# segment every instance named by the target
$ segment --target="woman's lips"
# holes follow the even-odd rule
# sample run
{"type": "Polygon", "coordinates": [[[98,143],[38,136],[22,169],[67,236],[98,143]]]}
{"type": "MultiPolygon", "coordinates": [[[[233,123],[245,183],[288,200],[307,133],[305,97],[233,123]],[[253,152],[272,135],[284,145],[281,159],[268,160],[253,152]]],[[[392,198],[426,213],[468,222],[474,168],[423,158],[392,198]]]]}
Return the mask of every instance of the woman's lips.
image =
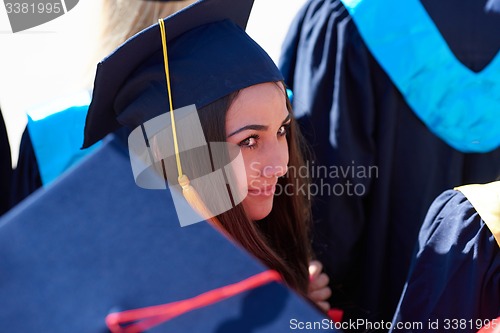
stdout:
{"type": "Polygon", "coordinates": [[[276,186],[277,185],[269,185],[271,186],[266,186],[255,188],[249,188],[248,190],[248,194],[252,196],[262,196],[266,197],[273,196],[275,192],[276,186]]]}

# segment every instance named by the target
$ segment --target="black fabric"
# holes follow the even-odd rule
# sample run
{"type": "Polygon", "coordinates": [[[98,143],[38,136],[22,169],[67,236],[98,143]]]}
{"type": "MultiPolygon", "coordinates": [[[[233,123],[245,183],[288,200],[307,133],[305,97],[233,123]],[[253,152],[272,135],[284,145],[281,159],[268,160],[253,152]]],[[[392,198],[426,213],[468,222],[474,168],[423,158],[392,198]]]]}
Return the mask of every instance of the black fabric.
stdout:
{"type": "MultiPolygon", "coordinates": [[[[356,27],[342,4],[333,0],[309,0],[298,14],[285,41],[280,65],[287,84],[294,92],[293,105],[305,135],[312,145],[316,160],[309,165],[317,171],[321,165],[330,169],[351,167],[356,173],[338,173],[328,177],[312,175],[320,193],[314,200],[314,246],[330,277],[334,293],[331,299],[333,304],[347,309],[347,316],[390,321],[402,291],[420,226],[431,203],[444,190],[468,183],[485,183],[494,180],[500,173],[500,149],[484,154],[463,154],[453,149],[430,132],[411,110],[399,92],[366,47],[356,27]],[[374,166],[377,170],[365,176],[357,172],[362,168],[367,171],[374,166]],[[351,190],[358,189],[358,194],[348,195],[347,190],[350,185],[351,190]]],[[[464,62],[471,64],[478,59],[477,54],[490,54],[492,46],[485,45],[469,54],[467,47],[454,50],[464,62]]],[[[441,6],[440,10],[450,11],[455,9],[441,6]]],[[[500,32],[500,20],[496,21],[497,27],[500,32]]],[[[444,14],[433,17],[449,17],[444,14]]]]}
{"type": "Polygon", "coordinates": [[[6,212],[10,207],[10,198],[11,194],[10,187],[12,176],[12,170],[11,153],[9,141],[7,132],[1,110],[0,111],[0,215],[6,212]]]}
{"type": "MultiPolygon", "coordinates": [[[[472,205],[461,192],[450,190],[445,192],[436,199],[430,208],[418,237],[418,246],[416,255],[412,263],[407,284],[395,316],[394,327],[398,327],[397,322],[405,323],[418,322],[423,324],[422,329],[413,330],[413,332],[450,331],[469,333],[477,332],[482,325],[500,316],[500,249],[493,235],[472,205]]],[[[403,332],[408,330],[393,329],[393,332],[403,332]]]]}
{"type": "Polygon", "coordinates": [[[478,72],[485,68],[497,54],[500,49],[500,33],[498,33],[500,16],[500,11],[489,8],[494,6],[494,2],[500,3],[498,0],[490,1],[486,0],[468,1],[444,0],[437,1],[429,0],[421,0],[422,4],[435,23],[440,32],[457,59],[474,72],[478,72]]]}
{"type": "Polygon", "coordinates": [[[12,207],[16,205],[38,189],[42,187],[42,182],[36,157],[29,133],[27,126],[22,135],[19,151],[19,154],[17,166],[13,173],[12,182],[11,198],[10,203],[12,207]]]}

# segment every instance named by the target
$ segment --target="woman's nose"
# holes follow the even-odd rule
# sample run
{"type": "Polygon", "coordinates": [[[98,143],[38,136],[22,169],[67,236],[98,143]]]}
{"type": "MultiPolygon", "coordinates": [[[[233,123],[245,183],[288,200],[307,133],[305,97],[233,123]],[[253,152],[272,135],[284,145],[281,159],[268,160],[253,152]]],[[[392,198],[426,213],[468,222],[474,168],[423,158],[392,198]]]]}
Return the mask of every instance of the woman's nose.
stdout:
{"type": "Polygon", "coordinates": [[[288,162],[288,147],[281,146],[276,149],[273,149],[267,152],[267,155],[265,159],[263,159],[264,164],[261,173],[262,176],[267,178],[280,177],[286,174],[287,170],[288,162]]]}

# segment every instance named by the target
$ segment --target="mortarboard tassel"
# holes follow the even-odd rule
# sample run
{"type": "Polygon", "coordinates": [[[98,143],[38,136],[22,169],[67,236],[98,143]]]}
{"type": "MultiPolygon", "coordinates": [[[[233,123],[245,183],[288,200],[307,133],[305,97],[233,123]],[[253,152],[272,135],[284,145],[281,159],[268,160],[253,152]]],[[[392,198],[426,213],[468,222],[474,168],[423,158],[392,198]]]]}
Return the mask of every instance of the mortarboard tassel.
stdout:
{"type": "Polygon", "coordinates": [[[178,172],[178,181],[182,189],[183,196],[192,208],[219,230],[225,233],[225,230],[218,219],[210,212],[194,187],[190,183],[189,178],[182,171],[182,167],[180,159],[176,130],[170,82],[168,59],[164,21],[161,19],[158,19],[161,33],[166,78],[169,101],[173,137],[175,154],[178,172]]]}
{"type": "Polygon", "coordinates": [[[224,231],[220,223],[217,218],[213,216],[213,215],[203,202],[198,193],[192,185],[191,187],[189,178],[185,175],[181,175],[178,179],[179,183],[183,190],[183,195],[193,209],[195,209],[201,216],[219,229],[224,231]]]}

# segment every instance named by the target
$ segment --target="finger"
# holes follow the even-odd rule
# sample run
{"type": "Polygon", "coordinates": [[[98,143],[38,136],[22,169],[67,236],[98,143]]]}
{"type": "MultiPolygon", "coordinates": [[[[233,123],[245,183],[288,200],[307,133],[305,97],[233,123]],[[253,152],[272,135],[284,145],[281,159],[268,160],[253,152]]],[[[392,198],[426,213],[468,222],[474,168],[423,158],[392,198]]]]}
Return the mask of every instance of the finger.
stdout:
{"type": "Polygon", "coordinates": [[[330,309],[330,304],[328,302],[322,301],[318,301],[320,302],[316,302],[316,303],[318,306],[319,307],[325,312],[329,311],[330,309]]]}
{"type": "Polygon", "coordinates": [[[320,261],[314,260],[309,263],[309,274],[311,278],[313,278],[320,274],[323,268],[323,266],[320,261]]]}
{"type": "Polygon", "coordinates": [[[329,282],[329,278],[327,274],[325,273],[321,273],[320,275],[310,281],[309,286],[309,290],[312,291],[320,289],[325,287],[328,286],[329,282]]]}
{"type": "Polygon", "coordinates": [[[332,294],[332,292],[330,288],[328,287],[326,287],[321,289],[313,291],[308,294],[310,299],[314,301],[325,301],[329,299],[332,294]]]}

